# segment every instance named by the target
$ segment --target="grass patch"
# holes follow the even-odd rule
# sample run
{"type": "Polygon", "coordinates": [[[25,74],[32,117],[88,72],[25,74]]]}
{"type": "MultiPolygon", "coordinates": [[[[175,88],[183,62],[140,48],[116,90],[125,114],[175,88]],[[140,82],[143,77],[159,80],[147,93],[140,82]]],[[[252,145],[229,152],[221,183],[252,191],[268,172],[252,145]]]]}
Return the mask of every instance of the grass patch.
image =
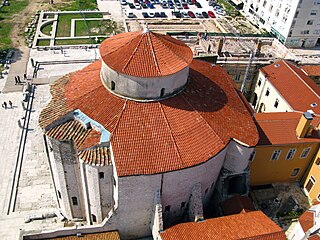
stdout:
{"type": "Polygon", "coordinates": [[[37,41],[37,46],[50,46],[50,40],[42,39],[38,40],[37,41]]]}
{"type": "Polygon", "coordinates": [[[19,13],[22,10],[28,5],[28,0],[16,0],[14,1],[10,1],[10,5],[2,7],[0,11],[0,50],[5,50],[11,47],[11,40],[9,36],[13,25],[12,26],[11,20],[13,19],[14,15],[19,13]]]}
{"type": "Polygon", "coordinates": [[[80,21],[76,21],[76,28],[75,35],[78,36],[85,36],[89,35],[88,30],[90,31],[90,36],[105,35],[110,34],[116,31],[117,27],[117,23],[109,19],[105,19],[107,20],[94,20],[80,21]]]}
{"type": "Polygon", "coordinates": [[[69,1],[65,3],[64,3],[60,6],[59,7],[60,10],[67,11],[85,10],[93,10],[97,9],[97,5],[96,0],[72,0],[74,1],[69,1]]]}
{"type": "Polygon", "coordinates": [[[51,33],[50,33],[52,30],[52,25],[54,24],[47,24],[49,25],[45,25],[45,26],[41,28],[41,32],[49,36],[51,36],[51,33]]]}
{"type": "MultiPolygon", "coordinates": [[[[56,36],[59,37],[69,37],[71,33],[71,19],[79,19],[83,18],[83,15],[79,13],[80,14],[59,14],[58,19],[57,31],[56,36]]],[[[87,13],[89,14],[84,14],[85,18],[102,18],[102,14],[98,13],[87,13]]]]}
{"type": "Polygon", "coordinates": [[[56,40],[55,41],[55,45],[71,45],[88,44],[94,44],[95,42],[95,41],[93,38],[90,42],[90,39],[58,39],[56,40]]]}
{"type": "Polygon", "coordinates": [[[239,12],[235,9],[235,7],[231,5],[228,1],[224,0],[217,0],[218,3],[223,6],[223,7],[228,15],[232,15],[230,14],[235,11],[239,12]]]}

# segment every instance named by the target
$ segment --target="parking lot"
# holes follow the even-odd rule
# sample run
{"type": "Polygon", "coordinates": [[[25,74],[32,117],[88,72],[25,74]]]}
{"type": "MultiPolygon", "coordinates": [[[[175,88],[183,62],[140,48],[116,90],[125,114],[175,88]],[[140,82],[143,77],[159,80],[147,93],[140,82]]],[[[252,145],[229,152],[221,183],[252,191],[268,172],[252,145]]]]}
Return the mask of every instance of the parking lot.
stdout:
{"type": "Polygon", "coordinates": [[[205,0],[120,0],[124,18],[136,18],[140,19],[149,18],[166,18],[170,19],[175,18],[186,18],[203,19],[218,18],[222,16],[221,12],[217,11],[211,6],[209,6],[209,2],[205,0]]]}

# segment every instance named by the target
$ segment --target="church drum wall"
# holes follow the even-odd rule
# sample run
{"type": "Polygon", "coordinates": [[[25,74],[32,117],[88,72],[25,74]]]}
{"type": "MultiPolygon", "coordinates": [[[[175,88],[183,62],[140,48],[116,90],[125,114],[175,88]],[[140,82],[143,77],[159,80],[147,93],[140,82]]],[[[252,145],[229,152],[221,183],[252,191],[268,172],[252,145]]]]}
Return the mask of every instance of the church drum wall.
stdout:
{"type": "Polygon", "coordinates": [[[183,88],[187,82],[189,73],[189,67],[187,67],[174,74],[162,77],[146,78],[141,78],[127,75],[119,73],[115,71],[110,68],[104,63],[102,63],[101,72],[101,76],[106,86],[111,90],[111,81],[115,82],[115,88],[114,92],[120,95],[140,99],[149,99],[160,98],[161,93],[161,89],[164,88],[164,96],[172,94],[174,92],[176,92],[183,88]]]}

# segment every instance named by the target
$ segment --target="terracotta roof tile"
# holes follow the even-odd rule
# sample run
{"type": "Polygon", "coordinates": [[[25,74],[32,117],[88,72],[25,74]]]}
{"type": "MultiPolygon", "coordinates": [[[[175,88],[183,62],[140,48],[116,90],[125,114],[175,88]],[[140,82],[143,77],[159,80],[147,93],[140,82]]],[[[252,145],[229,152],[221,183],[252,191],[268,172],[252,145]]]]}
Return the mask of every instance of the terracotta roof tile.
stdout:
{"type": "Polygon", "coordinates": [[[308,238],[308,240],[320,240],[320,237],[318,233],[317,233],[313,235],[308,238]]]}
{"type": "Polygon", "coordinates": [[[103,60],[109,67],[116,71],[129,75],[147,78],[148,77],[156,77],[170,75],[179,71],[186,67],[191,63],[193,56],[191,49],[183,43],[169,36],[159,34],[151,32],[143,33],[145,32],[132,32],[128,33],[123,33],[107,39],[100,45],[100,53],[103,60]]]}
{"type": "Polygon", "coordinates": [[[80,240],[78,239],[85,240],[120,240],[120,236],[118,232],[117,231],[114,231],[110,232],[98,233],[82,234],[81,237],[73,236],[67,236],[55,238],[50,238],[46,240],[80,240]]]}
{"type": "Polygon", "coordinates": [[[64,123],[54,127],[46,131],[46,135],[52,138],[63,141],[68,140],[73,140],[75,144],[78,149],[81,149],[83,144],[85,141],[87,137],[94,135],[94,142],[90,141],[90,146],[87,142],[87,147],[89,147],[93,146],[99,143],[100,138],[97,139],[96,135],[98,134],[100,137],[100,133],[95,133],[93,132],[97,132],[92,129],[86,129],[79,121],[75,120],[71,120],[64,123]]]}
{"type": "MultiPolygon", "coordinates": [[[[189,167],[205,162],[224,148],[232,138],[250,146],[254,146],[258,140],[257,130],[252,118],[235,90],[231,79],[222,68],[199,61],[194,60],[190,66],[190,80],[183,92],[171,98],[165,100],[152,102],[136,102],[117,97],[104,88],[100,79],[100,62],[93,63],[83,70],[85,74],[80,71],[72,74],[67,79],[60,79],[64,84],[58,84],[51,86],[56,90],[64,93],[56,97],[62,98],[66,103],[65,114],[78,108],[88,116],[102,125],[111,133],[111,143],[118,175],[121,176],[143,174],[153,174],[161,172],[171,171],[189,167]]],[[[55,111],[58,101],[54,97],[44,112],[49,115],[55,111]]],[[[51,116],[46,116],[39,119],[45,121],[42,126],[50,125],[51,116]]]]}
{"type": "Polygon", "coordinates": [[[221,207],[224,215],[228,215],[235,214],[243,213],[252,211],[256,210],[255,209],[251,199],[249,197],[245,197],[238,195],[237,195],[233,197],[229,199],[228,199],[221,203],[221,207]]]}
{"type": "Polygon", "coordinates": [[[262,68],[261,70],[267,77],[272,84],[286,100],[293,109],[297,111],[302,111],[304,112],[310,109],[316,113],[320,114],[320,88],[307,76],[296,66],[285,61],[282,60],[262,68]],[[317,103],[317,107],[311,107],[311,103],[317,103]]]}
{"type": "Polygon", "coordinates": [[[309,229],[313,227],[315,222],[314,221],[314,212],[308,211],[304,212],[299,218],[299,222],[304,232],[307,232],[309,229]]]}
{"type": "Polygon", "coordinates": [[[305,66],[301,66],[301,69],[309,76],[320,76],[320,65],[303,65],[305,66]]]}
{"type": "Polygon", "coordinates": [[[111,161],[109,149],[108,147],[104,147],[100,146],[94,148],[83,150],[78,152],[79,159],[85,163],[88,164],[93,165],[97,165],[101,166],[110,165],[111,163],[111,161]]]}
{"type": "MultiPolygon", "coordinates": [[[[257,113],[254,115],[259,133],[260,138],[258,145],[284,144],[296,143],[309,142],[320,142],[320,132],[315,130],[314,129],[314,134],[310,137],[301,138],[299,139],[296,135],[296,128],[303,113],[293,112],[275,112],[273,113],[257,113]]],[[[317,126],[320,121],[320,117],[315,117],[312,123],[313,126],[317,126]]]]}
{"type": "Polygon", "coordinates": [[[255,211],[253,212],[233,215],[210,219],[200,222],[191,222],[179,224],[167,229],[160,234],[162,240],[209,240],[237,240],[244,239],[267,240],[285,240],[286,237],[282,229],[273,222],[265,215],[260,211],[255,211]]]}

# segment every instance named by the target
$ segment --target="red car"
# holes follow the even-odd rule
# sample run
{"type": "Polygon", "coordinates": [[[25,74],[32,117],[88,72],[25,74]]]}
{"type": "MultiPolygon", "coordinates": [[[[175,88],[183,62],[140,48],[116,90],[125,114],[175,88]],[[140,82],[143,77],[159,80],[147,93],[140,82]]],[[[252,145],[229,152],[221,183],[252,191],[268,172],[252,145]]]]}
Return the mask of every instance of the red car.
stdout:
{"type": "Polygon", "coordinates": [[[208,11],[208,16],[211,18],[215,18],[215,14],[211,11],[208,11]]]}
{"type": "Polygon", "coordinates": [[[188,11],[188,16],[189,14],[190,18],[195,18],[195,14],[191,11],[188,11]]]}
{"type": "Polygon", "coordinates": [[[189,9],[188,4],[184,3],[182,3],[183,10],[184,9],[189,9]]]}

